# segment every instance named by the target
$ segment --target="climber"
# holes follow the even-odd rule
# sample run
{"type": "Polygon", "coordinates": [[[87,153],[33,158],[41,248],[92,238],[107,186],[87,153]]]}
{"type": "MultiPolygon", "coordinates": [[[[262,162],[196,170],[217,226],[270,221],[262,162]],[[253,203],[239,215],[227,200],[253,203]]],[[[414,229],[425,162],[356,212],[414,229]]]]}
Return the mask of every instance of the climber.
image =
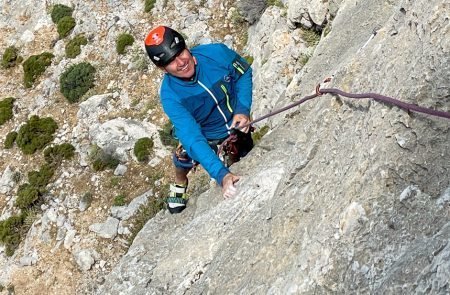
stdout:
{"type": "Polygon", "coordinates": [[[152,62],[165,73],[160,90],[160,97],[163,108],[174,127],[175,136],[179,139],[181,144],[173,154],[173,161],[175,168],[175,183],[170,186],[170,193],[166,201],[170,213],[179,213],[185,209],[188,198],[186,191],[188,184],[187,174],[199,162],[214,180],[222,186],[222,193],[225,198],[233,197],[236,193],[235,183],[239,180],[240,176],[233,174],[219,158],[217,154],[217,145],[224,141],[231,133],[236,131],[240,134],[238,138],[239,156],[232,161],[237,161],[248,153],[253,146],[249,126],[243,126],[251,121],[249,119],[252,100],[252,71],[247,61],[223,44],[215,44],[201,45],[188,49],[182,35],[176,31],[166,26],[158,26],[150,31],[145,40],[145,48],[152,62]]]}

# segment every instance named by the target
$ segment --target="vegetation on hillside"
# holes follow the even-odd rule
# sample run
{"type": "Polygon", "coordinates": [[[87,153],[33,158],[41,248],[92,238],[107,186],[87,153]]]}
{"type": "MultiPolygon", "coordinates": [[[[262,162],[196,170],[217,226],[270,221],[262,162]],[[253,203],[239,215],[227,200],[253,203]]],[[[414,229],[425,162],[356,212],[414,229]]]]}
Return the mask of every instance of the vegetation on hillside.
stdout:
{"type": "Polygon", "coordinates": [[[92,165],[93,170],[96,171],[102,171],[106,169],[115,169],[119,164],[121,162],[112,155],[108,153],[98,146],[94,145],[91,149],[90,154],[90,158],[92,165]]]}
{"type": "Polygon", "coordinates": [[[156,0],[145,0],[144,11],[148,13],[149,12],[153,9],[156,2],[156,0]]]}
{"type": "Polygon", "coordinates": [[[58,4],[54,5],[51,12],[51,16],[52,20],[57,26],[57,30],[60,38],[63,38],[67,36],[72,30],[75,26],[76,23],[74,18],[72,17],[73,9],[65,5],[61,4],[58,4]]]}
{"type": "Polygon", "coordinates": [[[18,49],[13,46],[12,46],[5,48],[5,51],[2,56],[1,65],[4,68],[8,68],[13,67],[18,64],[22,62],[23,58],[18,55],[18,49]]]}
{"type": "Polygon", "coordinates": [[[62,144],[49,147],[44,150],[44,158],[47,163],[53,166],[59,166],[64,159],[68,160],[72,158],[74,156],[75,152],[75,147],[69,143],[64,143],[62,144]]]}
{"type": "Polygon", "coordinates": [[[17,137],[18,132],[13,131],[9,133],[8,133],[5,140],[4,144],[4,148],[7,149],[8,149],[12,148],[17,137]]]}
{"type": "Polygon", "coordinates": [[[53,23],[57,24],[61,19],[67,16],[72,16],[73,10],[73,9],[65,5],[61,4],[57,4],[53,6],[51,13],[51,18],[53,22],[53,23]]]}
{"type": "Polygon", "coordinates": [[[54,133],[58,127],[55,121],[51,117],[41,118],[35,115],[30,118],[19,130],[16,140],[17,145],[21,149],[24,154],[32,154],[38,150],[44,147],[54,139],[54,133]]]}
{"type": "Polygon", "coordinates": [[[51,65],[52,60],[55,56],[51,53],[47,52],[44,52],[38,55],[33,55],[28,58],[23,64],[24,76],[24,84],[26,88],[30,88],[38,77],[45,72],[46,68],[51,65]]]}
{"type": "Polygon", "coordinates": [[[125,33],[118,35],[118,37],[116,43],[116,49],[119,55],[120,54],[124,54],[127,46],[131,46],[134,42],[135,41],[133,36],[129,34],[125,33]]]}
{"type": "Polygon", "coordinates": [[[15,250],[19,246],[21,239],[21,229],[25,217],[23,213],[19,215],[15,215],[8,218],[0,222],[0,241],[5,247],[5,254],[8,256],[12,256],[15,250]]]}
{"type": "Polygon", "coordinates": [[[134,154],[140,162],[145,161],[147,161],[149,156],[153,149],[154,143],[152,139],[147,137],[145,137],[138,140],[137,140],[134,146],[134,154]]]}
{"type": "Polygon", "coordinates": [[[60,76],[60,91],[67,99],[70,103],[74,103],[79,101],[79,100],[88,90],[94,86],[95,74],[95,68],[91,64],[86,62],[82,62],[71,66],[60,76]]]}
{"type": "Polygon", "coordinates": [[[88,43],[87,39],[84,35],[80,34],[76,36],[66,44],[65,49],[66,56],[69,58],[74,58],[80,54],[81,52],[81,47],[82,45],[86,45],[88,43]]]}
{"type": "Polygon", "coordinates": [[[13,118],[13,106],[15,99],[11,97],[7,97],[2,100],[0,100],[0,126],[7,122],[9,120],[13,118]]]}
{"type": "Polygon", "coordinates": [[[72,30],[75,26],[76,24],[75,19],[71,16],[66,16],[57,22],[57,31],[59,35],[60,38],[63,38],[69,35],[72,30]]]}

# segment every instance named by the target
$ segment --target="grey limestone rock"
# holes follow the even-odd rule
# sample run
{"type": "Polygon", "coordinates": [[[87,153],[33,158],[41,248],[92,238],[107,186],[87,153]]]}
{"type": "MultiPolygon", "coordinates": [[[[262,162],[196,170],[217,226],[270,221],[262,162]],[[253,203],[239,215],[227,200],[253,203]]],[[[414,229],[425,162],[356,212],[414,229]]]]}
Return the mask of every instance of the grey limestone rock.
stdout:
{"type": "Polygon", "coordinates": [[[127,170],[127,166],[122,164],[119,164],[114,171],[114,175],[118,176],[122,176],[125,175],[125,174],[127,170]]]}
{"type": "Polygon", "coordinates": [[[101,124],[95,124],[89,127],[89,134],[92,139],[92,141],[109,153],[117,157],[122,161],[127,161],[129,157],[128,155],[130,150],[134,147],[135,142],[139,139],[144,137],[155,138],[155,149],[157,156],[164,156],[168,154],[163,147],[158,135],[157,126],[151,123],[121,118],[111,120],[107,121],[101,124]]]}
{"type": "Polygon", "coordinates": [[[98,260],[100,256],[95,250],[89,249],[83,249],[74,253],[74,257],[77,264],[79,268],[83,271],[87,271],[91,269],[93,264],[98,260]]]}
{"type": "Polygon", "coordinates": [[[133,199],[128,205],[124,206],[115,206],[111,207],[111,214],[112,216],[121,220],[127,220],[131,217],[139,210],[140,206],[144,205],[153,194],[153,190],[149,190],[143,194],[133,199]]]}
{"type": "Polygon", "coordinates": [[[303,0],[299,1],[294,0],[290,0],[288,4],[288,17],[289,23],[292,28],[296,28],[296,24],[300,24],[307,28],[312,28],[316,26],[321,27],[325,23],[327,14],[329,10],[329,1],[315,0],[311,1],[303,0]]]}
{"type": "Polygon", "coordinates": [[[241,0],[237,2],[238,11],[245,19],[249,24],[253,24],[258,21],[261,16],[266,8],[267,6],[267,1],[263,0],[241,0]]]}
{"type": "Polygon", "coordinates": [[[0,180],[0,193],[5,194],[9,193],[11,191],[15,184],[14,175],[14,170],[9,166],[7,166],[5,170],[1,175],[0,180]]]}
{"type": "Polygon", "coordinates": [[[98,234],[100,237],[108,239],[113,239],[116,237],[119,223],[118,219],[112,217],[108,217],[106,221],[103,223],[96,223],[89,226],[89,230],[94,232],[98,234]]]}

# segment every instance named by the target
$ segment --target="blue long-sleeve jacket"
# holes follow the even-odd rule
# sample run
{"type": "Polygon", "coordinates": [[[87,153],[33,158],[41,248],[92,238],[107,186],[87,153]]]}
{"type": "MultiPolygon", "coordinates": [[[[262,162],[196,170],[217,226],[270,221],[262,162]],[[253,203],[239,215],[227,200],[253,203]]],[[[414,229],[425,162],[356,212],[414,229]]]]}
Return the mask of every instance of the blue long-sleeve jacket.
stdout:
{"type": "Polygon", "coordinates": [[[165,75],[161,85],[160,94],[162,106],[175,128],[175,133],[190,156],[204,167],[211,177],[221,184],[224,176],[229,172],[208,144],[208,140],[227,138],[234,114],[245,114],[249,117],[252,100],[252,70],[246,61],[235,52],[222,44],[208,44],[192,48],[191,52],[197,61],[194,78],[190,81],[180,79],[169,74],[165,75]]]}

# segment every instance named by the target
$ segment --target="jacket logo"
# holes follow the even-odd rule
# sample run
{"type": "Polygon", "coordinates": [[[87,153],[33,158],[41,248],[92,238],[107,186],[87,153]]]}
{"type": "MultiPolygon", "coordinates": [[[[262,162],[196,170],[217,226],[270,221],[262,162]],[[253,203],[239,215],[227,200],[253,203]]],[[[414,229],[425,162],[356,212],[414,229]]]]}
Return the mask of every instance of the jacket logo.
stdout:
{"type": "Polygon", "coordinates": [[[231,76],[227,75],[223,77],[223,80],[228,83],[231,81],[231,76]]]}

